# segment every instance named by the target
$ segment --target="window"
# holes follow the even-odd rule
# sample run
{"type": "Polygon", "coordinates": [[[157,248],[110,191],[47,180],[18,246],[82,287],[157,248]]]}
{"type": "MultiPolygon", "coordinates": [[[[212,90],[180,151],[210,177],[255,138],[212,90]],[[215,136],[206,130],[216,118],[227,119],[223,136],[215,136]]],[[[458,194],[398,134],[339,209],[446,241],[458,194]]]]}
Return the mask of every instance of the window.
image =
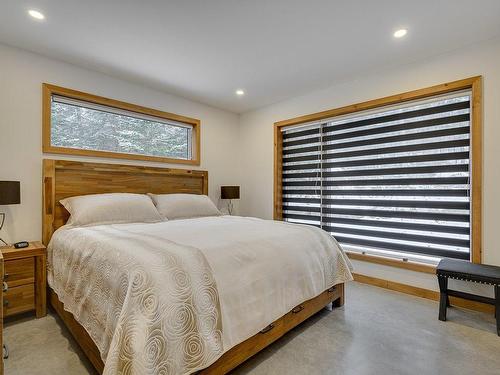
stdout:
{"type": "MultiPolygon", "coordinates": [[[[452,92],[447,88],[422,98],[402,103],[393,97],[382,100],[383,105],[369,105],[372,109],[363,111],[347,111],[343,109],[346,113],[296,124],[277,123],[278,155],[277,178],[278,218],[291,222],[317,226],[332,234],[347,251],[433,263],[443,257],[472,260],[472,218],[480,219],[480,213],[476,203],[476,212],[472,212],[473,198],[480,199],[480,192],[472,188],[479,173],[473,174],[472,170],[481,166],[471,161],[476,156],[480,164],[480,150],[472,151],[471,138],[474,134],[471,103],[473,98],[472,87],[466,86],[452,92]]],[[[480,138],[475,145],[480,148],[480,138]]]]}
{"type": "Polygon", "coordinates": [[[44,152],[111,157],[129,159],[154,160],[175,163],[199,164],[199,121],[180,116],[78,92],[49,85],[44,85],[44,152]]]}

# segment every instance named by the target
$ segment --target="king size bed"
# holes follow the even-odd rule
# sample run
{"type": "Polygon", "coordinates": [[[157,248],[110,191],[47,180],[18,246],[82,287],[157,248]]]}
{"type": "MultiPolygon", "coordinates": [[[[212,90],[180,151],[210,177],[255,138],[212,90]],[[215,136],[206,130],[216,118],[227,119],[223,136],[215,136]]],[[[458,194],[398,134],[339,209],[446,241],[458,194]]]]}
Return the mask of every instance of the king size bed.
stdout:
{"type": "Polygon", "coordinates": [[[127,222],[84,225],[67,224],[69,213],[60,202],[72,197],[108,193],[161,194],[175,194],[182,193],[206,195],[208,191],[208,173],[199,171],[51,160],[44,160],[43,175],[43,240],[48,246],[48,264],[49,300],[98,372],[104,374],[218,374],[228,372],[330,303],[340,307],[344,302],[344,283],[352,279],[349,261],[334,239],[325,232],[313,227],[251,218],[213,215],[146,222],[127,222]]]}

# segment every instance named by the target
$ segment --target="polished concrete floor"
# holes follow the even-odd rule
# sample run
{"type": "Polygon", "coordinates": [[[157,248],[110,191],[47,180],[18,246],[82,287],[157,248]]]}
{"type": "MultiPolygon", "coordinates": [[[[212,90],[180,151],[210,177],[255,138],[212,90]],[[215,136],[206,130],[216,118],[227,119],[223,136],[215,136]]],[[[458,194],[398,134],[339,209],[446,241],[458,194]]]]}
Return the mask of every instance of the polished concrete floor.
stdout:
{"type": "MultiPolygon", "coordinates": [[[[500,339],[497,335],[493,316],[451,307],[448,313],[449,321],[445,323],[437,320],[437,303],[431,301],[356,283],[350,283],[347,289],[347,302],[345,306],[331,312],[324,310],[297,328],[237,369],[233,374],[350,374],[354,375],[375,374],[426,374],[457,375],[461,374],[500,375],[500,339]]],[[[96,374],[58,318],[49,315],[41,320],[27,317],[6,323],[4,336],[10,350],[10,357],[5,362],[5,375],[58,375],[96,374]]]]}

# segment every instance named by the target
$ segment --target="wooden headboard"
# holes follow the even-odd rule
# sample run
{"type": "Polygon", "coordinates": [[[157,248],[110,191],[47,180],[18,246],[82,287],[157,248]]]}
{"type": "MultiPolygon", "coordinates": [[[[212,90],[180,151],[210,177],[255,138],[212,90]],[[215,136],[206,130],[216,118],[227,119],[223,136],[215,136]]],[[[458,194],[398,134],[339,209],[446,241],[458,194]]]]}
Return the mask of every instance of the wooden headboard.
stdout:
{"type": "Polygon", "coordinates": [[[175,193],[208,194],[208,171],[135,166],[115,164],[93,163],[44,159],[43,164],[43,243],[47,245],[56,229],[64,225],[69,218],[69,214],[59,201],[65,198],[73,196],[116,192],[164,194],[175,193]]]}

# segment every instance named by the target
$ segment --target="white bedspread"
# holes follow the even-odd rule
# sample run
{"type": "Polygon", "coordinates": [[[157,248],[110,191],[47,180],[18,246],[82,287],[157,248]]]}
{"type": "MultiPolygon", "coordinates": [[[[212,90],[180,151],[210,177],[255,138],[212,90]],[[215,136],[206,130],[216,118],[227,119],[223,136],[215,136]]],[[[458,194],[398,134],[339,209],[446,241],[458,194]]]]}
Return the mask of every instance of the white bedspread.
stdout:
{"type": "MultiPolygon", "coordinates": [[[[255,334],[302,302],[318,295],[333,285],[352,280],[349,261],[335,240],[325,232],[313,227],[251,218],[222,216],[164,222],[151,224],[124,224],[77,228],[63,227],[55,233],[49,246],[49,283],[64,304],[87,330],[102,353],[106,374],[112,374],[119,366],[125,375],[139,370],[143,373],[159,373],[161,366],[175,373],[188,373],[207,366],[216,360],[224,352],[255,334]],[[146,331],[143,340],[137,340],[132,349],[141,355],[121,352],[128,349],[123,341],[123,324],[136,318],[134,304],[143,300],[130,301],[134,294],[133,285],[126,288],[121,285],[138,266],[148,274],[148,280],[155,280],[156,287],[149,289],[164,308],[171,302],[176,309],[183,309],[178,300],[169,300],[168,294],[173,290],[167,284],[179,270],[167,264],[174,261],[183,265],[182,272],[189,270],[190,295],[199,295],[204,297],[190,302],[190,311],[201,312],[205,317],[190,317],[197,324],[191,324],[190,336],[195,336],[194,353],[185,354],[191,346],[177,335],[160,323],[154,336],[163,335],[161,347],[149,343],[153,339],[146,331]],[[102,303],[120,288],[125,289],[123,298],[112,302],[114,313],[109,315],[110,306],[102,303]],[[176,352],[173,347],[184,344],[184,351],[176,352]],[[182,367],[175,363],[182,356],[182,367]],[[146,349],[137,348],[141,344],[150,346],[146,349]],[[107,277],[96,277],[97,272],[107,277]]],[[[184,311],[171,311],[173,319],[184,311]]],[[[140,288],[134,293],[142,298],[140,288]]]]}

